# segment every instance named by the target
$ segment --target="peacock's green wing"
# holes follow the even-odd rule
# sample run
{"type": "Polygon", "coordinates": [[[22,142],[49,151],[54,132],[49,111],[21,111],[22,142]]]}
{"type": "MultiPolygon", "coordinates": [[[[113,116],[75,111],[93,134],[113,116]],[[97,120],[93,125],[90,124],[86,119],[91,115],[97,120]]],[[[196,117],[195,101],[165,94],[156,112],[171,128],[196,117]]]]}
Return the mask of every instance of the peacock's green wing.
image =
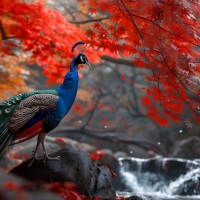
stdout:
{"type": "Polygon", "coordinates": [[[59,95],[56,90],[36,90],[27,93],[23,93],[12,97],[7,100],[1,104],[0,105],[0,156],[1,156],[6,148],[10,143],[12,140],[13,136],[14,135],[10,133],[9,128],[9,123],[12,116],[14,112],[21,102],[22,102],[29,97],[38,94],[51,94],[56,96],[60,96],[59,95]]]}

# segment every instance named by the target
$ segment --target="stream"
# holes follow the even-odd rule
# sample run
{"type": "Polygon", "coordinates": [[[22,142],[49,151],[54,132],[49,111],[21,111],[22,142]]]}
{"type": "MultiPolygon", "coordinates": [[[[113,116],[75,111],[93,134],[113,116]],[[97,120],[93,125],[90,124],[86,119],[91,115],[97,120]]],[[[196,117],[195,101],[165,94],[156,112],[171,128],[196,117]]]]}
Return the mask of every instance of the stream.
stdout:
{"type": "Polygon", "coordinates": [[[142,159],[130,157],[120,158],[118,160],[120,168],[119,171],[119,175],[120,183],[116,189],[119,196],[129,197],[135,195],[142,198],[144,200],[200,200],[200,159],[190,160],[184,159],[170,158],[166,158],[160,157],[148,159],[142,159]]]}

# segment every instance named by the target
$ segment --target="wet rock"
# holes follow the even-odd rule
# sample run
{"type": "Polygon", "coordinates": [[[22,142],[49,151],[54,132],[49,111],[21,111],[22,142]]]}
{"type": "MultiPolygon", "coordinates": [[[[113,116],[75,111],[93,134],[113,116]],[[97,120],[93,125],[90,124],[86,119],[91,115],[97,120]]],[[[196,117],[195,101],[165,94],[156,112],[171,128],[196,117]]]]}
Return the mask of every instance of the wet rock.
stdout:
{"type": "Polygon", "coordinates": [[[113,187],[116,188],[121,184],[120,181],[119,175],[118,177],[120,167],[119,164],[118,160],[116,158],[113,153],[110,149],[102,149],[99,151],[103,152],[103,157],[99,160],[97,161],[100,163],[106,164],[107,165],[112,169],[115,174],[117,174],[117,175],[113,181],[112,180],[113,184],[113,187]]]}
{"type": "Polygon", "coordinates": [[[170,157],[179,158],[183,158],[192,159],[199,158],[200,156],[200,137],[196,136],[193,136],[186,139],[180,141],[175,144],[171,154],[170,157]]]}
{"type": "Polygon", "coordinates": [[[43,199],[54,200],[61,200],[63,199],[54,194],[41,188],[36,190],[27,191],[22,189],[24,184],[25,184],[25,180],[17,176],[12,174],[8,174],[3,171],[0,170],[0,200],[12,200],[17,199],[26,200],[24,199],[33,200],[43,199]]]}
{"type": "Polygon", "coordinates": [[[9,154],[5,155],[5,157],[1,160],[0,165],[0,169],[4,170],[5,171],[9,171],[10,170],[15,166],[21,163],[19,160],[13,160],[9,154]]]}
{"type": "Polygon", "coordinates": [[[60,148],[71,148],[75,150],[81,150],[89,152],[95,152],[96,150],[97,149],[93,146],[86,143],[80,143],[75,140],[67,138],[61,137],[56,137],[46,136],[45,141],[48,142],[56,144],[60,146],[60,148]]]}
{"type": "MultiPolygon", "coordinates": [[[[24,145],[26,146],[20,146],[22,147],[18,148],[16,152],[17,152],[18,156],[19,159],[23,159],[24,160],[23,158],[31,158],[33,154],[34,149],[35,151],[36,141],[32,141],[31,143],[24,145]]],[[[45,145],[47,152],[51,153],[56,151],[60,150],[60,148],[58,144],[53,143],[46,141],[45,140],[45,145]]],[[[43,155],[43,151],[41,146],[40,144],[38,152],[38,156],[42,156],[43,155]]]]}
{"type": "Polygon", "coordinates": [[[200,180],[200,174],[199,177],[194,180],[192,178],[188,180],[185,180],[182,184],[175,188],[174,189],[173,194],[178,195],[184,196],[191,195],[199,195],[200,193],[199,186],[200,188],[199,184],[200,180]]]}
{"type": "Polygon", "coordinates": [[[101,160],[99,161],[101,162],[108,165],[111,165],[114,160],[113,154],[112,150],[108,149],[102,149],[99,151],[103,152],[103,156],[101,160]]]}
{"type": "Polygon", "coordinates": [[[52,183],[53,182],[72,182],[75,186],[78,192],[90,198],[94,195],[97,197],[105,198],[109,198],[112,200],[116,198],[115,191],[111,184],[112,180],[111,171],[106,165],[98,166],[97,162],[93,161],[88,153],[83,151],[78,151],[71,149],[66,149],[66,148],[54,153],[49,155],[51,157],[55,157],[60,156],[62,160],[58,161],[54,160],[49,160],[44,163],[42,161],[34,162],[30,168],[28,166],[32,159],[27,160],[20,165],[11,170],[10,173],[13,173],[30,180],[31,181],[36,181],[52,183]]]}
{"type": "Polygon", "coordinates": [[[54,143],[60,146],[61,150],[63,148],[71,148],[75,150],[80,150],[80,146],[78,142],[74,140],[68,138],[60,137],[56,137],[46,136],[45,141],[49,142],[54,143]]]}
{"type": "Polygon", "coordinates": [[[80,143],[80,149],[78,150],[81,150],[92,153],[95,153],[96,151],[95,147],[86,143],[80,143]]]}
{"type": "Polygon", "coordinates": [[[118,152],[115,152],[113,156],[114,156],[115,159],[118,159],[120,157],[128,157],[128,154],[126,152],[120,151],[116,151],[118,152]]]}
{"type": "Polygon", "coordinates": [[[135,196],[130,196],[132,197],[128,197],[127,200],[143,200],[139,197],[135,196]]]}

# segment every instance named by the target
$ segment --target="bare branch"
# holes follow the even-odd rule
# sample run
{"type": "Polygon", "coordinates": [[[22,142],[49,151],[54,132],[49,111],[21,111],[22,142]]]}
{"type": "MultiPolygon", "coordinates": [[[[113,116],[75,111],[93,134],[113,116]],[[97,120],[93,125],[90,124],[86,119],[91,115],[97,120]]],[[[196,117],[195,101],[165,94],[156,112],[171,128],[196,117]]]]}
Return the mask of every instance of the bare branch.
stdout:
{"type": "Polygon", "coordinates": [[[92,118],[93,117],[97,107],[102,96],[102,92],[100,90],[100,94],[96,102],[94,109],[93,108],[90,112],[90,115],[85,123],[81,128],[81,129],[85,129],[85,128],[88,124],[89,122],[92,118]]]}
{"type": "Polygon", "coordinates": [[[108,56],[103,55],[102,57],[101,55],[101,59],[105,60],[106,61],[115,63],[120,64],[126,65],[134,67],[135,65],[133,61],[131,60],[120,58],[115,58],[108,56]]]}
{"type": "Polygon", "coordinates": [[[109,132],[103,133],[97,131],[91,130],[86,130],[78,129],[74,127],[63,127],[63,129],[58,131],[59,130],[52,131],[53,134],[58,135],[60,135],[59,134],[63,136],[64,135],[70,138],[70,135],[77,134],[83,134],[93,138],[96,138],[100,140],[104,140],[116,143],[117,142],[126,143],[124,144],[129,144],[137,146],[146,150],[150,150],[150,146],[153,146],[156,150],[156,151],[164,156],[166,156],[166,152],[162,149],[155,143],[149,142],[151,141],[142,140],[126,139],[123,134],[109,132]]]}
{"type": "Polygon", "coordinates": [[[75,21],[68,21],[69,23],[76,24],[84,24],[94,22],[101,21],[105,19],[109,19],[111,17],[102,17],[104,18],[93,19],[82,21],[77,22],[75,21]]]}
{"type": "Polygon", "coordinates": [[[6,40],[7,39],[4,28],[3,27],[1,20],[0,23],[0,29],[2,37],[2,40],[6,40]]]}
{"type": "Polygon", "coordinates": [[[128,9],[126,5],[123,1],[124,0],[121,0],[122,3],[124,7],[129,15],[131,19],[131,20],[128,19],[120,8],[119,8],[123,15],[134,25],[140,36],[143,41],[144,39],[144,38],[139,29],[137,26],[137,25],[134,20],[132,16],[132,14],[128,9]]]}
{"type": "Polygon", "coordinates": [[[7,37],[4,29],[1,21],[0,22],[0,31],[2,36],[2,40],[13,39],[11,38],[16,38],[16,36],[11,36],[7,37]]]}

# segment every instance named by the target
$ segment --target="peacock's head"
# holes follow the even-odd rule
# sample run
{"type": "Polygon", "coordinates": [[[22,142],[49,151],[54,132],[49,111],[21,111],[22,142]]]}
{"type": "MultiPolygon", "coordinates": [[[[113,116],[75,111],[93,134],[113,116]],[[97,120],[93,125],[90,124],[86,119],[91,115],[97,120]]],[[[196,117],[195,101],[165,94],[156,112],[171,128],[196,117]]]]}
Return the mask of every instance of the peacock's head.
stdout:
{"type": "MultiPolygon", "coordinates": [[[[80,64],[85,64],[89,66],[90,68],[91,66],[88,60],[86,55],[82,53],[79,53],[73,60],[73,62],[74,66],[78,66],[80,64]]],[[[74,44],[71,51],[73,52],[76,46],[81,44],[85,44],[85,42],[78,42],[74,44]]]]}
{"type": "Polygon", "coordinates": [[[85,64],[89,66],[90,68],[91,66],[85,54],[81,53],[76,57],[76,60],[78,65],[81,64],[85,64]]]}

